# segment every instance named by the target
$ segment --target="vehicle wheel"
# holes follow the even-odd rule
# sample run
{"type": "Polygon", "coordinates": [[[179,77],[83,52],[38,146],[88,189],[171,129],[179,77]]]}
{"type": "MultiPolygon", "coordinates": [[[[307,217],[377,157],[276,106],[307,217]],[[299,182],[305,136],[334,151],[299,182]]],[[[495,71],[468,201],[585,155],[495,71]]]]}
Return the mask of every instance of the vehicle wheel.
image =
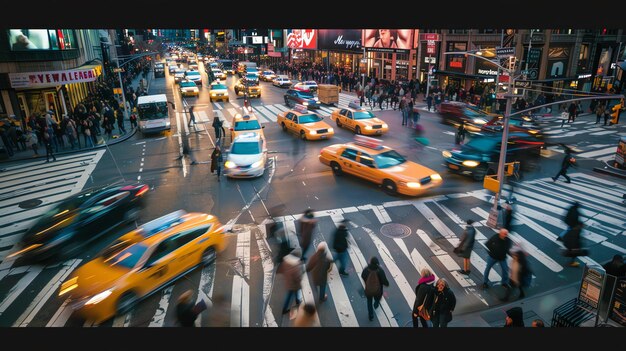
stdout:
{"type": "Polygon", "coordinates": [[[283,131],[287,132],[287,128],[285,124],[286,123],[282,123],[282,127],[283,131]]]}
{"type": "Polygon", "coordinates": [[[334,161],[330,163],[330,165],[335,176],[341,176],[343,173],[341,166],[336,162],[334,162],[334,161]]]}
{"type": "Polygon", "coordinates": [[[340,127],[342,126],[339,117],[338,119],[337,117],[336,122],[337,127],[341,128],[340,127]]]}
{"type": "Polygon", "coordinates": [[[302,140],[307,140],[306,135],[306,134],[302,129],[300,132],[300,136],[302,140]]]}
{"type": "Polygon", "coordinates": [[[355,129],[355,133],[359,135],[361,134],[361,130],[360,126],[356,126],[355,129]]]}
{"type": "Polygon", "coordinates": [[[128,223],[131,223],[135,221],[139,218],[140,212],[141,211],[137,208],[132,208],[128,210],[127,210],[125,214],[124,215],[124,221],[128,223]]]}
{"type": "Polygon", "coordinates": [[[137,297],[134,293],[130,292],[125,292],[120,298],[118,301],[117,306],[117,313],[120,314],[124,314],[128,313],[136,302],[137,301],[137,297]]]}
{"type": "Polygon", "coordinates": [[[392,181],[388,179],[385,179],[382,185],[385,192],[390,195],[396,195],[397,193],[397,188],[396,184],[392,181]]]}
{"type": "Polygon", "coordinates": [[[204,251],[202,255],[202,259],[201,263],[204,265],[208,265],[212,263],[216,260],[217,256],[216,250],[212,247],[209,247],[204,251]]]}
{"type": "Polygon", "coordinates": [[[261,96],[261,94],[258,94],[258,98],[262,97],[261,96]]]}

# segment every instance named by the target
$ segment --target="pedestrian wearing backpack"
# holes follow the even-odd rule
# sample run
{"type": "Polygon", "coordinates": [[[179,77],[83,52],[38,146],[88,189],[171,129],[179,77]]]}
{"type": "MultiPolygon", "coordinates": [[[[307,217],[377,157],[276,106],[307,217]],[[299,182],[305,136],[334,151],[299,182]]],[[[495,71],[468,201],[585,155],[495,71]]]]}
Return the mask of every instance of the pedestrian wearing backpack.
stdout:
{"type": "Polygon", "coordinates": [[[348,274],[346,270],[347,266],[348,252],[348,231],[347,226],[348,220],[344,219],[339,225],[335,232],[333,239],[333,248],[336,253],[336,259],[338,263],[339,274],[343,276],[347,276],[348,274]]]}
{"type": "Polygon", "coordinates": [[[418,281],[418,284],[415,289],[416,297],[413,308],[412,318],[413,322],[413,327],[418,328],[418,319],[424,328],[429,327],[429,321],[420,315],[420,311],[424,309],[430,312],[433,304],[435,289],[433,285],[435,281],[435,275],[427,268],[423,268],[420,273],[421,277],[418,281]]]}
{"type": "Polygon", "coordinates": [[[316,252],[311,257],[306,267],[306,272],[312,272],[312,281],[314,285],[319,286],[319,301],[323,302],[327,300],[326,288],[327,284],[328,274],[332,268],[333,260],[327,246],[326,242],[320,242],[317,247],[316,252]]]}
{"type": "Polygon", "coordinates": [[[367,268],[363,270],[361,277],[365,283],[365,295],[367,299],[367,304],[369,320],[373,322],[374,316],[374,308],[378,308],[383,294],[383,285],[389,287],[389,282],[386,277],[385,273],[379,265],[379,261],[377,257],[372,257],[367,268]],[[372,300],[374,300],[374,303],[372,307],[372,300]]]}

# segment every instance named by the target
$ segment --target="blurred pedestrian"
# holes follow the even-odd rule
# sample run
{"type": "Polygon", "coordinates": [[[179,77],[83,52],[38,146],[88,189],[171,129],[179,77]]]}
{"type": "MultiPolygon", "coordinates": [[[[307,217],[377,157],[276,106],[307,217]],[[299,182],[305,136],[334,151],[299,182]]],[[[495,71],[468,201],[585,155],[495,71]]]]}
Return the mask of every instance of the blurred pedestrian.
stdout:
{"type": "Polygon", "coordinates": [[[310,303],[300,304],[297,315],[293,323],[293,327],[319,327],[316,321],[317,315],[317,310],[314,304],[310,303]]]}
{"type": "Polygon", "coordinates": [[[300,247],[302,251],[301,259],[303,261],[307,260],[305,255],[310,245],[312,238],[314,230],[317,224],[317,219],[314,218],[313,209],[307,209],[299,220],[299,237],[300,247]]]}
{"type": "Polygon", "coordinates": [[[571,258],[569,265],[572,267],[579,267],[579,262],[575,260],[577,256],[587,256],[588,252],[582,248],[581,237],[581,233],[583,224],[581,223],[576,225],[572,228],[563,236],[562,240],[564,245],[566,249],[564,255],[571,258]]]}
{"type": "Polygon", "coordinates": [[[44,143],[46,151],[46,163],[50,162],[50,157],[52,157],[54,162],[55,160],[56,162],[56,158],[53,153],[52,137],[48,132],[44,132],[44,143]]]}
{"type": "Polygon", "coordinates": [[[558,172],[556,176],[552,177],[553,181],[556,181],[561,175],[565,177],[566,179],[566,183],[571,183],[571,180],[569,176],[567,176],[567,171],[570,166],[575,166],[576,164],[576,160],[571,154],[571,150],[568,148],[566,148],[565,153],[565,155],[562,161],[560,171],[558,172]]]}
{"type": "Polygon", "coordinates": [[[520,289],[518,298],[521,299],[525,297],[524,289],[530,287],[533,272],[528,261],[528,254],[519,248],[511,252],[512,259],[510,273],[511,290],[509,288],[503,300],[508,300],[514,288],[520,289]]]}
{"type": "Polygon", "coordinates": [[[207,306],[203,299],[196,303],[193,302],[193,290],[188,290],[179,296],[176,308],[176,315],[178,323],[183,327],[194,327],[197,316],[203,311],[207,309],[207,306]]]}
{"type": "Polygon", "coordinates": [[[467,225],[462,235],[458,246],[454,249],[454,253],[456,253],[459,257],[463,258],[463,269],[459,272],[463,274],[468,275],[470,274],[470,259],[473,248],[475,241],[476,230],[473,226],[474,221],[471,219],[466,220],[467,225]]]}
{"type": "Polygon", "coordinates": [[[462,144],[464,142],[466,134],[465,123],[465,121],[461,121],[461,122],[457,130],[457,132],[455,135],[455,144],[458,145],[462,144]]]}
{"type": "Polygon", "coordinates": [[[536,327],[540,328],[545,327],[543,320],[540,319],[536,319],[532,321],[531,327],[536,327]]]}
{"type": "MultiPolygon", "coordinates": [[[[213,121],[212,124],[215,133],[216,139],[220,139],[222,134],[222,126],[223,122],[220,120],[219,116],[215,116],[213,121]]],[[[194,116],[194,120],[195,122],[195,118],[194,116]]]]}
{"type": "Polygon", "coordinates": [[[512,230],[513,210],[512,205],[509,200],[507,200],[504,205],[503,212],[503,226],[501,226],[511,232],[512,230]]]}
{"type": "MultiPolygon", "coordinates": [[[[190,106],[192,107],[189,107],[189,112],[190,118],[188,123],[188,127],[190,127],[192,123],[193,124],[195,125],[196,124],[195,117],[194,112],[193,114],[194,106],[190,106]]],[[[220,138],[219,137],[216,131],[216,138],[220,138]]],[[[214,122],[215,124],[215,120],[214,118],[214,122]]],[[[218,118],[217,116],[216,118],[218,118]]]]}
{"type": "Polygon", "coordinates": [[[436,289],[435,293],[435,297],[432,309],[431,320],[434,328],[438,327],[445,328],[452,319],[452,312],[454,311],[456,304],[456,298],[453,292],[449,287],[447,281],[443,278],[439,278],[435,284],[436,289]]]}
{"type": "Polygon", "coordinates": [[[346,270],[347,266],[348,252],[348,233],[347,224],[350,222],[345,218],[339,225],[335,231],[333,239],[333,248],[336,253],[336,259],[338,263],[339,274],[343,276],[347,276],[349,274],[346,270]]]}
{"type": "Polygon", "coordinates": [[[600,122],[601,118],[604,116],[605,110],[605,104],[603,103],[598,103],[595,111],[596,115],[596,120],[595,124],[601,123],[600,122]]]}
{"type": "Polygon", "coordinates": [[[216,172],[218,181],[220,181],[221,171],[222,167],[223,155],[220,148],[219,144],[217,144],[211,155],[211,173],[216,172]]]}
{"type": "Polygon", "coordinates": [[[369,264],[362,272],[361,277],[365,283],[365,295],[367,300],[368,316],[370,321],[373,321],[374,317],[374,309],[379,307],[381,299],[383,295],[383,286],[389,286],[389,281],[388,281],[385,273],[380,266],[379,261],[377,257],[371,257],[369,264]],[[374,300],[373,306],[371,305],[374,300]]]}
{"type": "Polygon", "coordinates": [[[488,289],[490,284],[489,279],[489,273],[495,263],[499,263],[501,268],[502,285],[508,289],[509,289],[509,270],[506,258],[508,253],[512,246],[512,242],[508,235],[508,230],[504,228],[500,228],[499,232],[490,238],[485,245],[488,251],[487,264],[483,276],[484,281],[483,284],[483,289],[488,289]]]}
{"type": "Polygon", "coordinates": [[[433,102],[433,94],[431,93],[429,93],[426,99],[427,104],[427,108],[429,112],[430,112],[433,102]]]}
{"type": "Polygon", "coordinates": [[[301,284],[305,268],[301,260],[301,250],[297,248],[284,257],[277,270],[277,274],[283,274],[285,282],[285,288],[288,290],[283,305],[282,314],[289,313],[291,298],[295,295],[296,305],[300,305],[303,299],[302,296],[302,288],[301,284]]]}
{"type": "Polygon", "coordinates": [[[420,322],[424,328],[429,327],[430,316],[429,315],[433,305],[435,292],[434,284],[435,280],[434,274],[427,268],[423,268],[420,272],[420,276],[421,276],[415,289],[416,298],[415,299],[412,313],[413,327],[417,328],[420,322]]]}
{"type": "Polygon", "coordinates": [[[624,260],[621,254],[615,254],[612,260],[604,265],[603,266],[607,274],[612,275],[617,277],[621,277],[626,275],[626,264],[624,264],[624,260]]]}
{"type": "Polygon", "coordinates": [[[306,266],[306,271],[311,272],[313,285],[319,286],[319,301],[322,302],[326,301],[328,297],[326,293],[328,275],[332,268],[333,260],[327,246],[326,242],[320,242],[317,247],[316,252],[311,257],[306,266]]]}
{"type": "Polygon", "coordinates": [[[212,305],[209,310],[208,317],[207,325],[210,327],[230,327],[230,313],[231,313],[229,300],[224,294],[219,294],[214,296],[212,300],[212,305]]]}
{"type": "Polygon", "coordinates": [[[506,312],[506,316],[505,323],[504,327],[524,327],[523,316],[523,311],[521,307],[515,307],[508,309],[506,312]]]}
{"type": "Polygon", "coordinates": [[[31,147],[34,152],[34,156],[38,156],[38,140],[36,131],[34,129],[32,130],[26,134],[26,143],[31,147]]]}
{"type": "Polygon", "coordinates": [[[580,203],[576,201],[568,208],[565,216],[564,216],[563,220],[568,227],[557,236],[557,241],[563,241],[563,237],[573,228],[581,224],[579,211],[580,203]]]}

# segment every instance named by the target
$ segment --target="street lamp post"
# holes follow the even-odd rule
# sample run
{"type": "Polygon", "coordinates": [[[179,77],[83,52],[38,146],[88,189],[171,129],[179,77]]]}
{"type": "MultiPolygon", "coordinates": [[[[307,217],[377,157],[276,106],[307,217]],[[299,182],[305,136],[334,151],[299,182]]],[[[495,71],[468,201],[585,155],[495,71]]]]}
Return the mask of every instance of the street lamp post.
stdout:
{"type": "MultiPolygon", "coordinates": [[[[472,56],[494,63],[498,68],[498,72],[501,68],[505,72],[507,72],[509,77],[507,85],[506,104],[504,119],[503,132],[500,151],[497,175],[498,185],[498,190],[494,197],[494,203],[489,215],[487,222],[487,225],[493,228],[497,227],[499,199],[500,199],[504,177],[504,170],[506,159],[507,147],[509,131],[509,123],[512,106],[512,98],[513,100],[512,87],[514,86],[513,79],[514,67],[505,67],[501,66],[499,57],[495,62],[475,53],[469,52],[464,52],[461,54],[466,54],[472,56]]],[[[459,52],[445,52],[444,55],[453,54],[459,54],[459,52]]],[[[512,59],[513,57],[508,58],[512,59]]]]}
{"type": "Polygon", "coordinates": [[[119,62],[119,56],[116,61],[117,67],[117,72],[121,90],[123,104],[124,115],[125,119],[128,114],[128,112],[126,106],[125,92],[121,76],[121,70],[119,62]]]}

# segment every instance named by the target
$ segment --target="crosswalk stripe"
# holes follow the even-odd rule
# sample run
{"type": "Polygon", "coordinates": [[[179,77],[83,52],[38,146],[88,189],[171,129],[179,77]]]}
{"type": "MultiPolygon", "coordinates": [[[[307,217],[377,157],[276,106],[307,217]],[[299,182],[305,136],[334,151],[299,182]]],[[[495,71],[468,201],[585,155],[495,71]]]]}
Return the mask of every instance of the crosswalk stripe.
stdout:
{"type": "Polygon", "coordinates": [[[2,315],[6,310],[15,300],[41,272],[42,268],[39,266],[32,266],[29,270],[9,291],[7,295],[1,303],[0,301],[0,315],[2,315]]]}
{"type": "Polygon", "coordinates": [[[621,253],[622,254],[626,254],[626,249],[614,244],[607,241],[605,241],[601,243],[602,245],[610,248],[621,253]]]}
{"type": "MultiPolygon", "coordinates": [[[[216,263],[211,264],[203,267],[201,272],[200,277],[198,292],[197,296],[196,303],[197,304],[206,297],[205,302],[209,308],[212,304],[213,291],[216,268],[216,263]]],[[[202,326],[203,313],[201,313],[195,321],[195,326],[198,327],[202,326]]]]}
{"type": "Polygon", "coordinates": [[[271,254],[271,250],[266,238],[266,234],[265,225],[259,225],[258,228],[255,232],[255,237],[260,256],[263,269],[263,305],[265,310],[263,326],[270,327],[278,327],[271,307],[269,302],[273,287],[274,275],[274,263],[271,254]]]}
{"type": "Polygon", "coordinates": [[[414,289],[404,276],[401,269],[397,265],[393,259],[391,254],[382,241],[372,230],[366,227],[361,228],[367,233],[377,249],[379,256],[390,274],[388,275],[395,281],[399,288],[402,295],[406,301],[409,308],[412,308],[416,297],[414,289]]]}
{"type": "Polygon", "coordinates": [[[271,115],[270,111],[268,111],[265,107],[261,106],[255,106],[253,108],[258,115],[268,122],[272,122],[272,120],[267,116],[265,115],[271,115]]]}
{"type": "Polygon", "coordinates": [[[618,146],[611,146],[602,149],[581,153],[578,154],[578,157],[587,158],[592,158],[598,156],[609,154],[615,154],[617,147],[618,146]]]}
{"type": "Polygon", "coordinates": [[[213,103],[214,109],[222,110],[223,108],[221,104],[214,102],[213,103]]]}
{"type": "Polygon", "coordinates": [[[231,327],[249,327],[249,314],[250,294],[248,281],[250,277],[250,231],[248,230],[237,235],[236,257],[240,260],[241,266],[241,271],[234,275],[232,289],[232,299],[233,303],[231,306],[231,327]]]}
{"type": "Polygon", "coordinates": [[[158,306],[148,326],[149,327],[163,327],[165,322],[166,313],[170,302],[172,293],[174,287],[173,285],[168,287],[162,291],[161,298],[158,306]]]}
{"type": "Polygon", "coordinates": [[[617,133],[617,130],[609,130],[607,131],[603,131],[590,133],[590,135],[595,135],[593,136],[601,135],[605,135],[615,133],[617,133]]]}
{"type": "MultiPolygon", "coordinates": [[[[10,188],[14,185],[8,185],[8,181],[15,180],[24,180],[30,177],[41,175],[48,175],[53,171],[61,171],[83,167],[91,162],[94,156],[86,155],[83,157],[63,160],[57,157],[57,161],[53,162],[54,163],[31,162],[31,166],[25,169],[21,169],[18,171],[14,171],[13,174],[7,174],[7,171],[4,171],[1,178],[3,182],[1,184],[0,190],[10,188]]],[[[52,180],[45,178],[39,183],[32,184],[37,186],[50,184],[52,180]]]]}
{"type": "Polygon", "coordinates": [[[582,173],[576,172],[578,173],[571,173],[570,176],[576,178],[582,178],[592,180],[598,183],[609,186],[615,188],[626,190],[626,188],[623,184],[619,184],[607,179],[601,178],[599,178],[590,174],[582,173]]]}
{"type": "Polygon", "coordinates": [[[33,198],[34,195],[38,199],[40,199],[59,194],[64,193],[71,192],[74,187],[76,186],[77,182],[76,178],[74,178],[51,186],[45,187],[39,187],[28,188],[20,195],[15,194],[12,196],[7,196],[4,200],[0,200],[0,209],[7,207],[13,204],[18,204],[22,202],[33,198]]]}
{"type": "MultiPolygon", "coordinates": [[[[358,247],[358,246],[353,236],[349,232],[348,239],[348,254],[353,265],[354,266],[355,274],[360,275],[361,272],[368,267],[368,263],[365,257],[358,247]]],[[[384,296],[380,300],[380,308],[375,310],[375,314],[379,322],[382,327],[399,327],[393,313],[390,308],[384,296]]],[[[340,214],[333,214],[331,217],[336,226],[345,218],[340,214]]],[[[358,280],[364,290],[365,287],[365,282],[359,276],[358,280]]]]}
{"type": "Polygon", "coordinates": [[[581,177],[573,177],[573,179],[583,185],[592,189],[605,192],[605,193],[613,195],[619,198],[623,196],[624,193],[626,193],[626,187],[622,186],[609,184],[605,187],[598,185],[593,179],[581,177]]]}
{"type": "MultiPolygon", "coordinates": [[[[454,247],[458,246],[459,240],[454,232],[447,227],[424,203],[417,203],[413,205],[431,224],[439,233],[443,237],[454,247]]],[[[482,272],[486,266],[486,262],[478,255],[474,255],[474,251],[470,258],[470,263],[482,272]]],[[[492,269],[489,278],[494,281],[500,280],[500,275],[492,269]]],[[[480,233],[477,229],[476,237],[476,241],[484,245],[484,243],[480,239],[485,239],[480,237],[480,233]]]]}
{"type": "Polygon", "coordinates": [[[130,322],[132,318],[132,310],[126,314],[121,315],[117,315],[114,319],[112,326],[113,327],[128,327],[130,326],[130,322]]]}
{"type": "Polygon", "coordinates": [[[599,161],[604,162],[610,162],[614,161],[616,157],[615,154],[611,154],[606,156],[595,158],[599,161]]]}
{"type": "Polygon", "coordinates": [[[563,183],[555,182],[544,180],[542,185],[546,187],[555,187],[565,192],[574,194],[578,192],[580,198],[586,198],[590,195],[610,201],[617,203],[621,203],[622,199],[614,195],[607,193],[603,191],[599,191],[589,188],[585,188],[575,182],[569,183],[563,183]]]}
{"type": "Polygon", "coordinates": [[[63,327],[72,315],[73,311],[68,305],[70,299],[66,299],[52,317],[46,325],[46,327],[63,327]]]}
{"type": "MultiPolygon", "coordinates": [[[[444,266],[455,279],[459,284],[460,286],[464,288],[476,285],[470,278],[466,278],[458,273],[458,270],[460,270],[460,266],[454,261],[446,251],[441,249],[428,235],[427,233],[420,229],[415,232],[421,240],[427,245],[433,254],[441,261],[444,266]]],[[[426,264],[427,268],[432,272],[435,273],[436,271],[426,264]]],[[[417,254],[417,249],[413,251],[417,254]]],[[[419,267],[420,270],[423,267],[419,267]]]]}
{"type": "Polygon", "coordinates": [[[320,110],[321,110],[328,113],[329,115],[335,110],[332,110],[329,108],[322,106],[320,106],[320,110]]]}
{"type": "Polygon", "coordinates": [[[280,110],[273,105],[268,105],[264,106],[272,113],[272,118],[269,118],[274,122],[276,122],[278,114],[282,113],[281,112],[281,110],[280,110]]]}
{"type": "Polygon", "coordinates": [[[274,104],[276,105],[272,105],[283,112],[286,112],[290,110],[291,109],[281,104],[274,104]]]}
{"type": "Polygon", "coordinates": [[[237,109],[233,108],[229,108],[225,111],[229,111],[228,112],[231,116],[232,117],[236,116],[238,113],[237,109]]]}

